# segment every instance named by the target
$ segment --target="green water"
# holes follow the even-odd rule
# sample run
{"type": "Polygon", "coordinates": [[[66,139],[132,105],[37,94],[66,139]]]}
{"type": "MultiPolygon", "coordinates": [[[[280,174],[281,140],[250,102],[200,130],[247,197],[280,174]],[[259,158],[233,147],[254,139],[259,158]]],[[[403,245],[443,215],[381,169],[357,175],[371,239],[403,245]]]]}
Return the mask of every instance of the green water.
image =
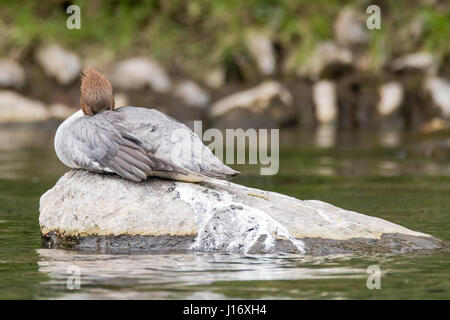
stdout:
{"type": "MultiPolygon", "coordinates": [[[[301,299],[450,299],[450,253],[440,252],[432,254],[389,256],[340,255],[319,257],[297,255],[253,255],[190,253],[122,255],[97,254],[63,250],[40,249],[40,234],[38,222],[39,198],[67,169],[59,163],[53,151],[52,141],[55,125],[11,126],[0,128],[0,299],[90,298],[143,299],[169,298],[200,299],[264,298],[301,299]],[[366,285],[367,267],[376,264],[382,271],[381,290],[369,290],[366,285]],[[73,264],[81,270],[81,290],[67,289],[67,268],[73,264]]],[[[275,176],[260,176],[256,166],[239,167],[243,174],[236,182],[250,186],[279,192],[303,199],[319,199],[341,207],[385,219],[450,242],[450,166],[447,160],[435,160],[423,157],[419,151],[424,138],[419,135],[362,133],[333,135],[329,132],[310,132],[290,129],[281,131],[280,172],[275,176]]]]}

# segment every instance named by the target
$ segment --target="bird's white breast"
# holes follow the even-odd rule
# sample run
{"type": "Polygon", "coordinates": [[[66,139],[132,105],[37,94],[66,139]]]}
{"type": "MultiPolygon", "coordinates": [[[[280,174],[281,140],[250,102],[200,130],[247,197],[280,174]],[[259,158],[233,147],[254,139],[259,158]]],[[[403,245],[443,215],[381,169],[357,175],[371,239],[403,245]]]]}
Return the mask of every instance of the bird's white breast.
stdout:
{"type": "Polygon", "coordinates": [[[71,168],[80,168],[73,160],[73,154],[76,150],[71,149],[74,143],[75,142],[70,139],[74,139],[70,132],[72,123],[76,120],[84,115],[81,109],[76,112],[62,123],[58,128],[55,135],[54,143],[55,151],[59,159],[67,166],[71,168]]]}

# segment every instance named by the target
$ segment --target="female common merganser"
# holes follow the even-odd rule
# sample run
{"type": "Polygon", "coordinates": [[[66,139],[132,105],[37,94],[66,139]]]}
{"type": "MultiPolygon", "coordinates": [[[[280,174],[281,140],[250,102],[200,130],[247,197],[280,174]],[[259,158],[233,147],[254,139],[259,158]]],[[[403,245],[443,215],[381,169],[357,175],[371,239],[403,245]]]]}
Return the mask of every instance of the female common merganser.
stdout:
{"type": "Polygon", "coordinates": [[[108,79],[92,68],[87,68],[82,77],[81,89],[80,110],[64,121],[57,130],[54,143],[57,156],[67,167],[101,173],[115,173],[129,180],[140,182],[150,176],[156,176],[183,181],[195,182],[202,181],[207,177],[218,178],[224,178],[236,176],[240,173],[225,165],[203,144],[196,134],[184,125],[156,110],[130,106],[114,109],[114,97],[112,87],[108,79]]]}

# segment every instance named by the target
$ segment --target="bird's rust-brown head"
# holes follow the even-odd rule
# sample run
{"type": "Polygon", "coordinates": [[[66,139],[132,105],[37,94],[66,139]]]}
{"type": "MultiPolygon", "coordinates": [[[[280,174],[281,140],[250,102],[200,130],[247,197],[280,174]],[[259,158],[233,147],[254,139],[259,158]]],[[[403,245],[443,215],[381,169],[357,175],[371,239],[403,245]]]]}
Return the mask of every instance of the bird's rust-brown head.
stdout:
{"type": "Polygon", "coordinates": [[[114,110],[114,98],[113,89],[107,78],[94,69],[89,67],[90,68],[85,69],[82,76],[81,91],[80,107],[85,115],[93,115],[106,110],[114,110]]]}

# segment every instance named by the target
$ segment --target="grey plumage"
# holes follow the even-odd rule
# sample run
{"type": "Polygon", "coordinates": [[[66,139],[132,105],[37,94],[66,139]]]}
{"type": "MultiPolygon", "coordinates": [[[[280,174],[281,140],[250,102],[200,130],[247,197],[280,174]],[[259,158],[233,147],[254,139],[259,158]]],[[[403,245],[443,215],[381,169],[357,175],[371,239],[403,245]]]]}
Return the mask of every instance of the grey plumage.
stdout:
{"type": "Polygon", "coordinates": [[[55,139],[55,149],[62,162],[73,168],[81,168],[96,172],[113,172],[129,180],[140,182],[150,176],[158,176],[188,181],[202,181],[205,177],[222,178],[234,176],[238,173],[222,163],[201,141],[193,132],[184,125],[161,113],[156,110],[136,107],[123,107],[113,111],[106,111],[90,116],[84,116],[80,111],[65,121],[58,129],[55,139]],[[176,154],[177,149],[182,150],[176,154]]]}

